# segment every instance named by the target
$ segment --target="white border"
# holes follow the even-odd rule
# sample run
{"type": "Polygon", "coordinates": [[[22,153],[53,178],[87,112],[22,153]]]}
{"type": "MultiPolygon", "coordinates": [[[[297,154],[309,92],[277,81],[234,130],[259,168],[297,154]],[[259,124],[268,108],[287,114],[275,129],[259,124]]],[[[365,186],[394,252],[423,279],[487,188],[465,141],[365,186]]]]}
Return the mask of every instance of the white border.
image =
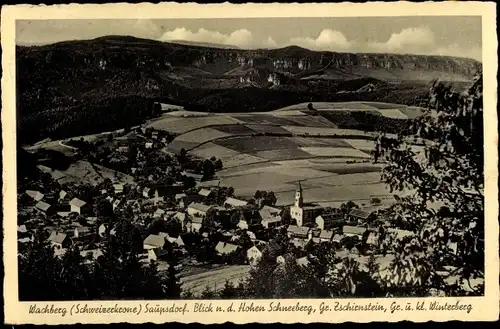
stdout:
{"type": "MultiPolygon", "coordinates": [[[[376,2],[357,4],[350,3],[330,4],[222,4],[204,5],[193,3],[131,4],[79,5],[38,6],[24,5],[2,7],[1,25],[2,67],[2,134],[4,146],[3,152],[4,258],[5,277],[4,281],[5,321],[11,324],[63,324],[86,323],[114,323],[118,322],[141,323],[145,322],[162,323],[175,321],[185,323],[196,322],[205,324],[230,322],[237,323],[262,322],[300,323],[323,322],[338,323],[347,321],[358,322],[410,320],[417,322],[459,320],[470,321],[499,319],[499,299],[498,208],[497,121],[496,108],[497,43],[495,19],[496,7],[494,2],[455,2],[399,3],[376,2]],[[28,314],[29,302],[18,302],[17,279],[17,253],[16,226],[17,208],[15,164],[16,127],[15,116],[15,20],[28,19],[122,19],[207,18],[294,17],[326,17],[411,16],[482,16],[483,32],[483,48],[485,148],[486,250],[485,296],[470,298],[427,298],[426,301],[435,300],[453,302],[473,303],[473,311],[469,314],[462,312],[397,312],[393,314],[373,312],[346,312],[314,314],[284,312],[244,313],[199,313],[151,315],[145,314],[138,315],[126,314],[114,315],[56,316],[28,314]]],[[[349,299],[357,304],[375,302],[389,306],[395,299],[349,299]]],[[[300,300],[300,302],[318,306],[323,301],[332,302],[332,300],[315,300],[300,300]]],[[[140,301],[119,301],[120,306],[145,304],[140,301]]],[[[253,300],[254,305],[268,306],[270,300],[253,300]]],[[[233,301],[210,301],[214,306],[221,305],[227,306],[233,301]]],[[[117,302],[99,302],[87,302],[91,305],[113,305],[117,302]]],[[[75,302],[58,302],[53,304],[70,308],[75,302]]],[[[415,299],[397,299],[398,303],[415,302],[415,299]]],[[[294,304],[294,300],[286,300],[281,303],[294,304]]],[[[194,301],[176,301],[182,303],[194,304],[194,301]]],[[[253,301],[234,301],[235,306],[243,302],[253,301]]],[[[166,301],[161,303],[167,305],[174,303],[166,301]]]]}

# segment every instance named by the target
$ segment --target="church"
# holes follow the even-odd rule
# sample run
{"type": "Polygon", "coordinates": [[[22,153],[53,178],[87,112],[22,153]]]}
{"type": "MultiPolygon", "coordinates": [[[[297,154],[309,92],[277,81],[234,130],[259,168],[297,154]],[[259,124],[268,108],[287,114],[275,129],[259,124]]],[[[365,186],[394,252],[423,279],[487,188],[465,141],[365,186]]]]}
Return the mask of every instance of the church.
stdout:
{"type": "Polygon", "coordinates": [[[290,212],[291,218],[296,221],[296,225],[300,227],[305,226],[312,226],[315,222],[316,217],[322,213],[323,207],[316,204],[310,203],[304,203],[303,197],[303,193],[302,186],[299,180],[297,191],[296,189],[295,196],[294,205],[290,208],[290,212]]]}

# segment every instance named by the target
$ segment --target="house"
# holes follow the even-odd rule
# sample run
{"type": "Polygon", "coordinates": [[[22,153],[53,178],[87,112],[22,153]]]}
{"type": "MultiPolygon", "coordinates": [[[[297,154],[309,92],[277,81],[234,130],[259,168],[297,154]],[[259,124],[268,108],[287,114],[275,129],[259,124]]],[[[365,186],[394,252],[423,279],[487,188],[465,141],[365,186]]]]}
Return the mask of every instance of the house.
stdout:
{"type": "Polygon", "coordinates": [[[165,210],[161,209],[157,209],[153,215],[153,217],[158,218],[162,218],[160,217],[164,216],[165,212],[165,210]]]}
{"type": "Polygon", "coordinates": [[[312,237],[312,233],[311,228],[302,226],[302,227],[297,226],[293,225],[289,225],[287,229],[287,236],[290,238],[297,238],[301,239],[310,240],[312,237]]]}
{"type": "Polygon", "coordinates": [[[344,227],[343,225],[342,231],[344,236],[358,236],[360,239],[366,230],[366,228],[362,227],[355,226],[351,226],[345,225],[344,227]]]}
{"type": "Polygon", "coordinates": [[[39,191],[35,190],[26,190],[26,192],[24,192],[34,200],[37,202],[41,201],[44,197],[44,194],[39,191]]]}
{"type": "Polygon", "coordinates": [[[20,233],[27,233],[27,229],[25,225],[24,224],[22,225],[18,225],[17,228],[17,232],[20,233]]]}
{"type": "Polygon", "coordinates": [[[53,207],[47,203],[42,201],[40,201],[35,205],[35,209],[40,212],[46,215],[49,215],[54,213],[54,207],[53,207]]]}
{"type": "Polygon", "coordinates": [[[332,243],[336,244],[340,244],[340,243],[344,237],[343,235],[339,234],[334,234],[331,240],[332,243]]]}
{"type": "Polygon", "coordinates": [[[198,194],[206,198],[210,196],[214,193],[214,190],[213,189],[209,189],[203,188],[199,190],[198,194]]]}
{"type": "Polygon", "coordinates": [[[115,199],[111,196],[107,196],[109,197],[106,197],[106,200],[112,204],[114,200],[115,199]]]}
{"type": "Polygon", "coordinates": [[[188,177],[192,177],[197,183],[201,182],[201,181],[203,177],[203,175],[184,171],[182,174],[184,176],[188,177]]]}
{"type": "Polygon", "coordinates": [[[240,246],[224,242],[220,241],[216,246],[215,248],[216,252],[220,255],[227,255],[232,253],[233,252],[234,252],[240,248],[240,246]]]}
{"type": "Polygon", "coordinates": [[[70,206],[70,210],[71,212],[75,212],[82,215],[90,211],[90,205],[86,202],[77,198],[74,198],[69,202],[70,206]]]}
{"type": "Polygon", "coordinates": [[[309,257],[306,256],[301,258],[296,259],[296,261],[297,265],[301,266],[305,266],[304,267],[309,265],[310,261],[309,262],[309,257]]]}
{"type": "Polygon", "coordinates": [[[148,250],[148,260],[151,261],[155,261],[164,260],[167,258],[168,252],[165,250],[161,248],[154,248],[148,250]]]}
{"type": "Polygon", "coordinates": [[[179,193],[174,195],[174,200],[177,202],[181,201],[185,196],[186,198],[186,194],[184,193],[179,193]]]}
{"type": "Polygon", "coordinates": [[[334,235],[333,231],[327,230],[322,230],[319,236],[319,239],[321,243],[324,242],[331,242],[334,235]]]}
{"type": "Polygon", "coordinates": [[[224,205],[224,207],[229,208],[235,208],[244,206],[248,204],[248,202],[243,200],[236,199],[236,198],[229,197],[225,200],[224,205]]]}
{"type": "Polygon", "coordinates": [[[143,191],[142,192],[143,197],[147,198],[151,198],[153,196],[154,192],[154,190],[152,188],[148,187],[144,187],[143,191]]]}
{"type": "Polygon", "coordinates": [[[237,224],[236,226],[240,229],[242,230],[246,230],[250,227],[249,226],[246,220],[242,219],[240,219],[237,224]]]}
{"type": "Polygon", "coordinates": [[[121,204],[121,200],[120,199],[116,199],[112,204],[112,206],[113,210],[117,209],[120,205],[121,204]]]}
{"type": "Polygon", "coordinates": [[[250,265],[253,266],[257,265],[262,256],[263,253],[261,252],[264,250],[265,246],[261,245],[255,246],[256,245],[253,246],[247,250],[247,258],[250,265]]]}
{"type": "Polygon", "coordinates": [[[375,246],[378,246],[379,244],[379,237],[380,237],[378,233],[374,231],[371,231],[368,236],[366,241],[366,245],[367,244],[375,246]]]}
{"type": "Polygon", "coordinates": [[[153,143],[151,142],[146,142],[145,145],[146,150],[147,149],[151,149],[153,147],[153,143]]]}
{"type": "Polygon", "coordinates": [[[54,248],[59,249],[67,248],[70,244],[70,240],[67,235],[67,234],[55,231],[54,232],[53,230],[48,239],[51,244],[54,248]]]}
{"type": "Polygon", "coordinates": [[[178,247],[184,247],[185,245],[181,236],[180,235],[177,237],[171,237],[167,235],[165,238],[168,242],[172,244],[177,246],[178,247]]]}
{"type": "Polygon", "coordinates": [[[294,237],[296,238],[290,238],[290,243],[294,245],[295,247],[299,249],[304,250],[308,244],[310,240],[308,240],[294,237]]]}
{"type": "Polygon", "coordinates": [[[129,148],[128,146],[121,146],[117,148],[117,151],[121,153],[124,153],[128,152],[129,148]]]}
{"type": "Polygon", "coordinates": [[[120,194],[123,193],[124,187],[124,185],[122,184],[113,184],[114,193],[116,194],[120,194]]]}
{"type": "Polygon", "coordinates": [[[105,189],[102,189],[101,191],[101,195],[105,195],[109,192],[105,189]]]}
{"type": "Polygon", "coordinates": [[[364,222],[368,221],[372,221],[376,219],[376,215],[373,211],[369,211],[358,209],[352,209],[349,213],[347,218],[351,221],[360,221],[364,222]]]}
{"type": "Polygon", "coordinates": [[[313,204],[305,204],[303,200],[303,190],[299,181],[298,187],[295,193],[295,198],[294,205],[290,209],[290,215],[293,220],[295,220],[297,226],[301,227],[303,226],[307,226],[313,223],[316,217],[323,211],[323,207],[313,204]]]}
{"type": "Polygon", "coordinates": [[[187,213],[192,216],[202,217],[206,216],[207,212],[213,207],[211,206],[202,204],[193,202],[193,203],[190,204],[187,209],[187,213]]]}
{"type": "Polygon", "coordinates": [[[180,222],[182,229],[184,230],[186,222],[186,214],[181,212],[176,212],[173,217],[173,218],[179,222],[180,222]]]}
{"type": "Polygon", "coordinates": [[[98,233],[100,237],[105,237],[107,232],[108,227],[107,226],[106,224],[101,224],[98,229],[98,233]]]}
{"type": "Polygon", "coordinates": [[[344,224],[343,214],[339,211],[332,211],[330,212],[324,213],[316,217],[315,221],[318,228],[322,230],[328,230],[333,228],[340,227],[344,224]]]}
{"type": "Polygon", "coordinates": [[[203,218],[201,217],[192,216],[190,221],[186,224],[186,229],[187,231],[193,233],[199,233],[203,225],[203,218]]]}
{"type": "Polygon", "coordinates": [[[252,241],[256,241],[257,239],[255,233],[254,233],[251,231],[246,231],[246,233],[250,239],[252,241]]]}
{"type": "Polygon", "coordinates": [[[89,225],[93,225],[96,224],[97,220],[97,217],[87,217],[86,220],[89,225]]]}
{"type": "Polygon", "coordinates": [[[78,239],[87,237],[91,235],[91,231],[89,227],[83,226],[79,226],[74,229],[74,232],[73,237],[78,239]]]}
{"type": "Polygon", "coordinates": [[[186,195],[180,198],[178,203],[178,207],[182,209],[187,208],[187,206],[194,202],[194,203],[198,203],[203,201],[204,197],[198,194],[188,194],[190,195],[186,195]]]}
{"type": "Polygon", "coordinates": [[[280,226],[281,224],[282,219],[281,214],[282,213],[281,209],[264,205],[259,211],[262,220],[261,221],[261,225],[265,228],[274,228],[280,226]]]}
{"type": "Polygon", "coordinates": [[[94,249],[90,250],[84,250],[80,252],[81,257],[84,259],[84,263],[86,264],[90,264],[97,260],[99,257],[104,255],[101,249],[94,249]]]}
{"type": "Polygon", "coordinates": [[[143,242],[143,248],[147,250],[152,249],[159,248],[163,248],[163,247],[165,243],[165,237],[160,235],[150,234],[143,242]]]}
{"type": "Polygon", "coordinates": [[[67,196],[68,195],[66,191],[65,190],[61,190],[59,193],[59,201],[65,200],[65,199],[67,196]]]}

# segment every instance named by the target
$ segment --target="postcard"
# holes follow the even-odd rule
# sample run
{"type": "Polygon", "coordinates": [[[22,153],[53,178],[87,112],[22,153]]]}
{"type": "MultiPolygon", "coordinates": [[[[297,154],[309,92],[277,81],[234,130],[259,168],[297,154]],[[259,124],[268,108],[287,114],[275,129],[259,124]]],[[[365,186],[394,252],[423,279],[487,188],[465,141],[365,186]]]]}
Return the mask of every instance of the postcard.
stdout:
{"type": "Polygon", "coordinates": [[[394,321],[498,320],[499,314],[498,176],[496,3],[482,2],[370,3],[322,4],[79,4],[48,6],[3,6],[1,19],[4,266],[5,321],[10,324],[141,323],[324,323],[394,321]]]}

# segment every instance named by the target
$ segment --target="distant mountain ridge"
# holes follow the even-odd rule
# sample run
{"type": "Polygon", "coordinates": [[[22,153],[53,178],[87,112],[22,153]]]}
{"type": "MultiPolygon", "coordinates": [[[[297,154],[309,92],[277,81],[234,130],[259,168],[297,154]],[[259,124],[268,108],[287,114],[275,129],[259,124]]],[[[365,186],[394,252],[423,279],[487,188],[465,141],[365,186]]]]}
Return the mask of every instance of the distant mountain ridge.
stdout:
{"type": "Polygon", "coordinates": [[[112,129],[125,123],[123,104],[132,104],[126,109],[127,116],[137,123],[149,112],[136,109],[154,100],[183,106],[188,110],[215,112],[239,112],[268,111],[301,102],[318,101],[379,101],[419,106],[427,95],[429,82],[436,78],[459,84],[468,84],[482,65],[475,60],[451,57],[384,54],[361,54],[312,51],[296,45],[277,49],[259,49],[253,50],[220,48],[197,44],[183,44],[136,38],[129,36],[106,36],[90,40],[67,41],[46,45],[16,47],[18,119],[20,130],[32,135],[28,140],[37,140],[64,135],[77,128],[83,135],[82,121],[96,129],[101,126],[112,129]]]}

